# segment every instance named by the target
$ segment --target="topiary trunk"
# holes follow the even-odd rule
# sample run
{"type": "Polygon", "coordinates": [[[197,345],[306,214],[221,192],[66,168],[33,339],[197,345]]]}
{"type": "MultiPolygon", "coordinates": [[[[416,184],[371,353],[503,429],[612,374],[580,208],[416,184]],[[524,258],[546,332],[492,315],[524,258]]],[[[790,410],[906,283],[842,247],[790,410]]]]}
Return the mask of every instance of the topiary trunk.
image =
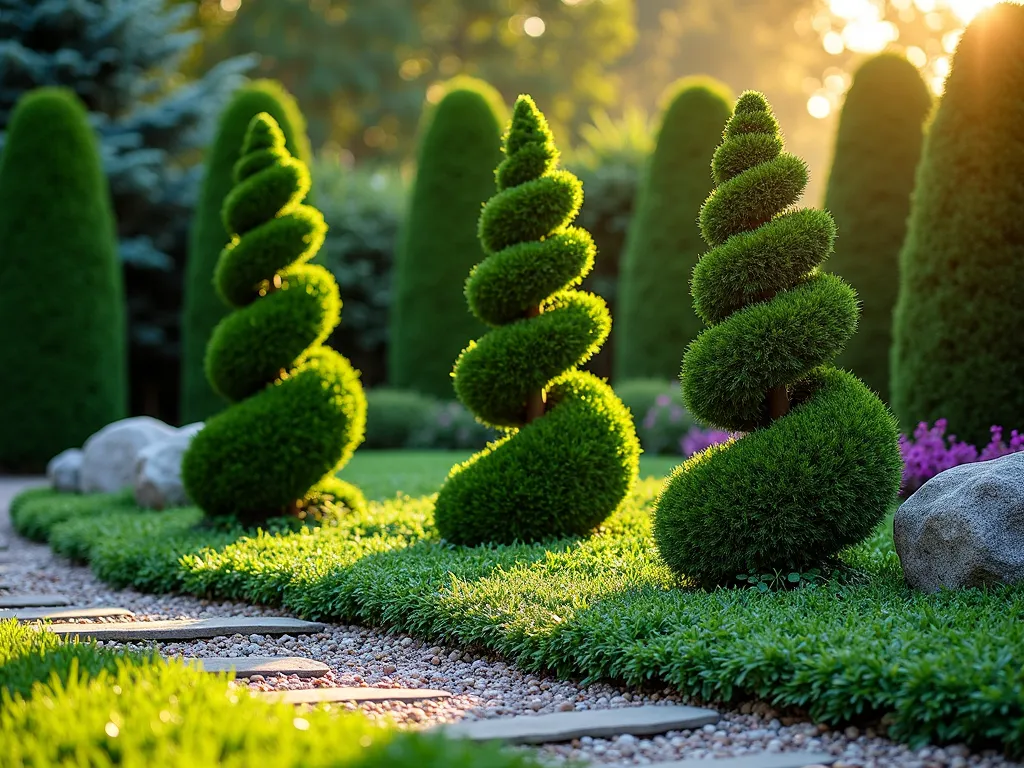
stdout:
{"type": "Polygon", "coordinates": [[[301,203],[311,185],[307,168],[287,151],[284,134],[270,115],[264,112],[252,119],[235,172],[235,185],[224,204],[224,223],[233,240],[222,252],[214,275],[218,292],[234,310],[216,327],[207,350],[206,371],[213,389],[236,405],[210,419],[194,439],[183,460],[182,477],[190,497],[210,515],[235,515],[247,522],[264,522],[267,517],[289,511],[302,515],[318,508],[325,497],[353,508],[365,503],[357,490],[333,477],[364,438],[366,401],[355,370],[344,357],[322,344],[341,318],[337,283],[325,268],[307,264],[323,243],[326,227],[319,211],[301,203]]]}
{"type": "Polygon", "coordinates": [[[480,217],[479,234],[487,258],[473,269],[465,288],[472,314],[493,328],[463,351],[455,366],[455,389],[461,401],[484,423],[510,430],[510,434],[454,469],[438,496],[434,515],[439,532],[449,541],[462,544],[505,543],[586,534],[616,510],[633,487],[638,473],[639,446],[629,413],[604,381],[576,369],[595,353],[610,333],[611,319],[603,299],[574,289],[593,267],[595,250],[589,233],[571,226],[582,204],[582,186],[574,175],[557,169],[558,155],[545,119],[528,96],[519,98],[505,142],[506,158],[497,169],[498,193],[487,203],[480,217]]]}
{"type": "Polygon", "coordinates": [[[63,449],[81,446],[86,438],[110,422],[123,418],[127,412],[126,306],[109,191],[85,108],[72,92],[44,87],[23,97],[12,114],[0,168],[0,370],[0,469],[37,471],[63,449]]]}
{"type": "Polygon", "coordinates": [[[989,443],[991,426],[1024,427],[1024,346],[1020,335],[1024,314],[1024,142],[1024,6],[1003,3],[978,16],[966,30],[954,56],[945,91],[929,130],[918,172],[906,243],[900,254],[901,279],[894,319],[892,362],[892,404],[904,430],[910,433],[919,422],[947,419],[951,431],[960,439],[980,446],[989,443]]]}
{"type": "Polygon", "coordinates": [[[451,366],[467,343],[482,332],[483,326],[465,311],[463,288],[466,274],[483,256],[475,231],[481,207],[493,190],[493,169],[500,160],[501,127],[507,112],[499,94],[486,83],[461,77],[448,84],[446,94],[427,116],[419,150],[417,174],[396,257],[388,355],[388,381],[393,387],[412,390],[447,400],[452,399],[451,366]]]}
{"type": "Polygon", "coordinates": [[[680,298],[680,286],[687,285],[703,247],[696,218],[713,185],[707,169],[707,159],[717,144],[730,114],[732,96],[726,86],[707,78],[686,78],[675,84],[646,174],[628,233],[622,267],[615,339],[615,382],[646,378],[677,379],[679,372],[679,350],[698,335],[703,325],[691,306],[680,298]]]}
{"type": "Polygon", "coordinates": [[[199,203],[192,225],[186,269],[182,332],[182,385],[181,418],[184,423],[202,421],[224,409],[228,403],[212,389],[205,375],[204,362],[207,345],[215,328],[229,310],[215,290],[213,274],[221,252],[230,240],[221,216],[222,207],[234,184],[233,169],[239,158],[246,132],[253,118],[262,112],[270,114],[282,129],[289,152],[308,165],[310,153],[303,117],[291,95],[274,81],[261,80],[239,89],[221,116],[217,136],[207,153],[205,173],[199,203]]]}
{"type": "Polygon", "coordinates": [[[870,59],[857,70],[843,107],[824,207],[833,214],[840,233],[829,267],[850,282],[858,292],[862,307],[858,332],[837,359],[837,365],[851,370],[885,400],[889,400],[889,361],[892,338],[892,316],[899,285],[898,255],[904,241],[915,174],[923,141],[924,125],[933,100],[917,69],[901,55],[885,54],[870,59]]]}
{"type": "Polygon", "coordinates": [[[663,560],[678,574],[702,585],[729,583],[742,573],[800,572],[822,565],[842,549],[869,536],[897,497],[902,467],[894,420],[882,402],[857,378],[828,364],[856,330],[858,308],[855,292],[839,278],[818,270],[832,249],[836,229],[828,212],[793,208],[809,179],[804,161],[785,153],[779,127],[763,95],[749,91],[740,98],[712,164],[717,187],[700,212],[701,231],[710,248],[695,268],[692,285],[695,309],[709,326],[687,349],[683,362],[683,397],[688,410],[710,426],[747,435],[704,451],[682,465],[665,485],[655,512],[654,535],[663,560]]]}

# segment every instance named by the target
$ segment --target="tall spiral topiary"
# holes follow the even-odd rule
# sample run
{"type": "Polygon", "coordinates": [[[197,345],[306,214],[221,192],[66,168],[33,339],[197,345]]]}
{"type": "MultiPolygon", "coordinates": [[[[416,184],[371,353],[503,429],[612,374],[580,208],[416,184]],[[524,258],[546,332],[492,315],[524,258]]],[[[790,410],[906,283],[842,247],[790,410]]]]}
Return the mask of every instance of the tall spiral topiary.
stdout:
{"type": "Polygon", "coordinates": [[[221,215],[223,204],[234,185],[234,172],[249,125],[255,116],[264,112],[274,118],[283,132],[289,153],[308,164],[311,155],[302,115],[293,97],[277,82],[270,80],[257,80],[239,89],[221,115],[216,136],[207,154],[200,197],[191,228],[185,278],[184,306],[182,320],[181,420],[186,423],[201,421],[224,409],[228,403],[214,391],[207,379],[204,364],[207,346],[215,328],[229,310],[215,288],[213,276],[221,251],[231,241],[221,215]]]}
{"type": "Polygon", "coordinates": [[[462,288],[466,273],[484,256],[476,237],[476,224],[481,208],[493,188],[492,168],[500,161],[500,136],[508,111],[497,91],[485,82],[460,76],[447,84],[443,98],[426,113],[418,157],[417,173],[396,256],[388,354],[388,378],[391,386],[449,400],[452,396],[451,368],[461,349],[484,329],[478,320],[464,310],[462,288]]]}
{"type": "Polygon", "coordinates": [[[471,312],[492,329],[465,349],[455,364],[455,389],[461,401],[484,423],[509,430],[509,434],[454,469],[439,493],[435,509],[436,526],[448,541],[461,544],[502,543],[586,534],[616,510],[634,485],[638,471],[639,445],[629,413],[604,381],[576,369],[595,353],[610,333],[611,319],[603,299],[575,289],[593,266],[596,249],[588,232],[571,226],[582,204],[582,186],[575,176],[557,168],[559,155],[545,119],[529,96],[518,98],[504,144],[505,158],[496,170],[498,193],[488,201],[479,219],[479,237],[487,257],[472,269],[465,288],[471,312]]]}
{"type": "Polygon", "coordinates": [[[56,453],[82,444],[93,432],[127,414],[126,307],[110,196],[97,145],[85,108],[71,91],[43,87],[22,97],[13,111],[0,167],[0,444],[0,468],[9,471],[40,471],[56,453]]]}
{"type": "Polygon", "coordinates": [[[271,116],[263,112],[252,119],[235,172],[235,186],[224,202],[224,225],[233,238],[218,260],[214,279],[220,295],[234,310],[216,328],[207,349],[206,369],[212,388],[235,405],[210,419],[193,440],[183,460],[182,479],[191,498],[210,515],[233,515],[253,524],[290,510],[302,515],[324,496],[354,508],[364,503],[357,489],[333,477],[364,437],[366,402],[357,373],[343,356],[322,344],[341,318],[338,288],[333,276],[321,266],[307,264],[323,243],[327,227],[319,211],[302,203],[311,183],[306,165],[289,154],[282,131],[271,116]]]}
{"type": "Polygon", "coordinates": [[[927,136],[918,172],[905,245],[900,254],[900,290],[894,317],[892,361],[892,405],[904,430],[910,433],[918,422],[945,419],[958,438],[979,445],[988,444],[990,425],[1024,426],[1024,354],[1019,329],[1024,327],[1024,214],[1024,6],[1005,2],[977,16],[967,28],[954,55],[950,75],[927,136]]]}
{"type": "Polygon", "coordinates": [[[899,284],[898,256],[904,241],[916,168],[920,157],[925,123],[933,100],[918,70],[904,56],[883,53],[866,61],[856,72],[843,107],[824,207],[835,217],[839,233],[830,268],[852,284],[858,292],[862,307],[858,332],[835,362],[840,367],[850,369],[885,400],[889,400],[889,361],[892,338],[892,316],[899,284]]]}
{"type": "Polygon", "coordinates": [[[697,222],[700,207],[712,188],[706,160],[714,150],[730,115],[734,97],[726,86],[708,77],[687,77],[672,86],[655,150],[649,163],[629,229],[623,259],[615,337],[615,382],[653,378],[667,380],[678,377],[679,348],[695,338],[703,326],[700,319],[686,301],[680,301],[679,286],[687,284],[703,247],[697,222]]]}
{"type": "Polygon", "coordinates": [[[902,468],[895,421],[882,402],[857,378],[828,364],[857,329],[857,294],[839,278],[819,270],[832,249],[836,232],[832,217],[825,211],[793,208],[809,180],[805,162],[784,152],[780,129],[764,96],[749,91],[740,97],[712,163],[716,187],[699,214],[702,233],[710,248],[694,269],[692,289],[695,309],[709,326],[687,349],[682,366],[683,397],[688,410],[709,425],[746,435],[702,452],[680,466],[668,480],[657,503],[653,532],[663,560],[677,573],[704,586],[727,583],[743,572],[800,571],[815,567],[872,532],[897,496],[902,468]]]}

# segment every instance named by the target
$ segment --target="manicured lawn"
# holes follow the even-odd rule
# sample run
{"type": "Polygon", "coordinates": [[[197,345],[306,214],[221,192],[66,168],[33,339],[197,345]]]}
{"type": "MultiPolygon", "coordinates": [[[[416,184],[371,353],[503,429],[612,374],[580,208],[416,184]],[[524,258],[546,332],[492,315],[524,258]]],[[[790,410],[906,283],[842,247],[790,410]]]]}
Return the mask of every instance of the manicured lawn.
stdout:
{"type": "Polygon", "coordinates": [[[49,541],[57,551],[90,562],[99,576],[113,584],[282,605],[301,616],[386,626],[425,637],[491,648],[531,670],[549,669],[563,676],[668,684],[709,700],[759,696],[781,705],[799,705],[829,723],[888,714],[892,736],[913,742],[966,742],[1024,752],[1024,588],[961,591],[929,596],[905,588],[887,522],[868,542],[843,554],[853,574],[840,582],[776,593],[724,589],[710,593],[682,588],[660,561],[651,537],[650,511],[662,480],[643,480],[628,504],[593,537],[502,547],[457,548],[438,540],[433,528],[430,498],[393,497],[403,486],[418,494],[433,488],[446,471],[444,454],[363,455],[346,467],[345,478],[362,484],[370,497],[391,497],[329,529],[253,534],[196,528],[200,511],[139,512],[126,496],[75,497],[31,491],[15,502],[12,515],[20,531],[49,541]]]}
{"type": "Polygon", "coordinates": [[[179,767],[264,765],[272,754],[272,764],[284,768],[367,768],[386,765],[401,768],[465,768],[487,765],[502,768],[531,768],[539,765],[526,755],[501,752],[495,748],[419,734],[400,733],[374,725],[361,716],[317,711],[298,713],[291,704],[271,704],[230,689],[227,677],[209,675],[189,668],[179,661],[167,663],[157,656],[116,652],[90,644],[65,643],[51,634],[24,627],[13,621],[0,621],[0,693],[14,697],[0,700],[0,764],[11,768],[114,765],[179,767]]]}
{"type": "MultiPolygon", "coordinates": [[[[398,493],[411,496],[427,495],[436,492],[453,466],[469,458],[472,452],[446,451],[369,451],[361,450],[356,453],[340,474],[341,478],[358,484],[369,499],[383,500],[394,496],[398,493]]],[[[682,457],[660,456],[641,456],[641,478],[663,478],[678,464],[682,462],[682,457]]]]}

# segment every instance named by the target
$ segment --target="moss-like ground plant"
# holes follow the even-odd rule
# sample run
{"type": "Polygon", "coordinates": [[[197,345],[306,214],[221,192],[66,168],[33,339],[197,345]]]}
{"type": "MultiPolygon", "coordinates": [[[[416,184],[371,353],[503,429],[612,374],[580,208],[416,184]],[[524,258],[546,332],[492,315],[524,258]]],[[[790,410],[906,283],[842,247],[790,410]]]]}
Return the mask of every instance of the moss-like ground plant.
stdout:
{"type": "Polygon", "coordinates": [[[268,113],[261,113],[252,119],[235,172],[235,186],[223,204],[224,225],[234,238],[221,254],[214,276],[221,298],[235,309],[216,328],[207,349],[206,370],[213,389],[236,405],[210,419],[193,440],[183,460],[182,479],[192,499],[210,515],[235,515],[249,523],[291,511],[301,514],[326,497],[352,508],[364,504],[359,491],[333,477],[363,439],[367,405],[357,373],[343,356],[322,344],[341,319],[337,282],[324,267],[307,264],[323,243],[326,227],[320,211],[301,203],[311,185],[307,167],[288,152],[282,131],[268,113]]]}
{"type": "Polygon", "coordinates": [[[616,315],[615,344],[615,383],[642,378],[675,379],[679,374],[679,349],[696,337],[704,325],[683,296],[682,287],[687,285],[703,247],[697,220],[702,204],[713,187],[706,159],[713,153],[729,117],[734,96],[725,85],[708,78],[685,78],[672,86],[654,152],[649,163],[627,236],[621,273],[619,310],[616,315]]]}
{"type": "Polygon", "coordinates": [[[709,326],[686,350],[682,371],[684,402],[691,413],[709,425],[745,436],[702,452],[680,466],[668,480],[657,505],[654,534],[662,558],[677,574],[706,586],[734,581],[739,574],[808,571],[871,534],[897,496],[902,468],[895,421],[882,402],[859,379],[828,364],[857,329],[857,294],[839,278],[819,270],[834,246],[835,224],[827,211],[794,208],[809,178],[804,161],[785,152],[779,126],[764,96],[749,91],[740,98],[712,164],[717,187],[703,206],[700,220],[703,236],[711,248],[694,269],[692,288],[695,309],[709,326]]]}
{"type": "Polygon", "coordinates": [[[986,445],[993,423],[1011,429],[1024,426],[1024,357],[1019,329],[1024,327],[1024,214],[1024,98],[1024,6],[1005,2],[979,15],[967,28],[954,55],[946,89],[929,129],[918,171],[906,242],[900,254],[900,290],[894,317],[892,361],[892,405],[903,429],[911,433],[918,423],[947,419],[950,431],[965,442],[986,445]]]}
{"type": "Polygon", "coordinates": [[[921,154],[925,121],[931,108],[932,98],[917,68],[902,55],[882,54],[869,60],[856,71],[842,111],[824,207],[834,216],[839,233],[829,269],[850,282],[857,291],[862,305],[858,331],[836,361],[837,366],[850,369],[885,400],[889,399],[889,362],[892,339],[892,317],[899,285],[898,255],[904,243],[916,168],[921,154]]]}
{"type": "Polygon", "coordinates": [[[125,298],[110,196],[95,139],[82,103],[69,91],[45,88],[22,97],[12,115],[0,170],[0,369],[0,467],[9,471],[40,471],[51,457],[67,448],[80,446],[90,435],[108,423],[124,417],[127,409],[127,376],[125,298]]]}
{"type": "Polygon", "coordinates": [[[466,312],[462,291],[467,272],[484,257],[475,233],[481,207],[493,190],[492,168],[500,161],[501,128],[507,117],[507,108],[496,90],[483,81],[462,77],[450,81],[441,100],[426,112],[419,146],[417,173],[396,256],[388,352],[388,384],[450,401],[453,397],[451,368],[462,349],[485,329],[475,317],[466,312]]]}
{"type": "Polygon", "coordinates": [[[257,80],[239,89],[221,115],[216,136],[207,152],[203,182],[191,230],[186,268],[182,332],[182,366],[181,419],[184,424],[201,421],[224,409],[229,404],[210,385],[205,372],[206,348],[216,326],[230,312],[214,285],[214,272],[222,250],[231,240],[221,215],[224,202],[234,185],[234,167],[238,160],[249,124],[256,115],[265,112],[275,119],[284,134],[286,146],[293,156],[308,164],[311,154],[303,117],[293,97],[275,80],[257,80]]]}
{"type": "Polygon", "coordinates": [[[594,264],[595,247],[588,233],[571,225],[582,203],[582,186],[575,176],[557,168],[559,155],[545,119],[529,96],[519,97],[505,141],[505,158],[496,170],[498,193],[488,201],[479,219],[479,237],[487,257],[471,271],[465,287],[471,312],[492,329],[465,349],[454,366],[455,388],[460,399],[482,422],[511,432],[453,470],[437,499],[435,518],[438,529],[448,541],[467,544],[537,540],[555,536],[587,534],[618,508],[636,482],[639,445],[629,413],[605,382],[576,368],[593,355],[610,333],[611,319],[603,299],[575,289],[594,264]]]}

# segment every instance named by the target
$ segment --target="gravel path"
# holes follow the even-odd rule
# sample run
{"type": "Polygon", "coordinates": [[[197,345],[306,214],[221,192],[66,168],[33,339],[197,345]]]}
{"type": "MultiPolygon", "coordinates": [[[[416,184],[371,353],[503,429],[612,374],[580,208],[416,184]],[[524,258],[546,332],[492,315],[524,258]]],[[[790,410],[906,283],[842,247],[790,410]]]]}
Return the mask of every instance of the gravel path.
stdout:
{"type": "MultiPolygon", "coordinates": [[[[301,655],[327,663],[332,672],[320,678],[275,677],[250,679],[249,686],[260,691],[337,686],[440,688],[454,693],[452,699],[411,703],[373,703],[347,706],[373,717],[389,717],[399,724],[417,728],[443,722],[516,715],[682,702],[671,690],[637,692],[606,685],[587,686],[523,672],[499,659],[362,627],[333,624],[320,634],[295,637],[235,636],[196,641],[153,643],[162,654],[192,657],[301,655]]],[[[960,746],[914,750],[879,737],[873,728],[836,730],[775,711],[762,702],[749,702],[725,714],[717,725],[650,738],[582,739],[566,744],[544,746],[540,750],[557,762],[569,756],[613,765],[645,765],[670,760],[747,755],[766,751],[821,750],[840,756],[835,768],[1024,768],[1021,764],[1005,761],[993,752],[975,754],[960,746]]],[[[52,554],[49,548],[22,540],[11,531],[6,508],[11,497],[27,485],[25,481],[0,478],[0,540],[9,540],[5,580],[22,591],[62,593],[78,605],[120,606],[136,612],[136,620],[148,620],[226,616],[286,615],[279,611],[238,603],[209,601],[180,596],[148,595],[131,590],[113,590],[94,578],[88,568],[75,566],[52,554]]],[[[122,647],[120,643],[108,642],[107,647],[122,647]]]]}

